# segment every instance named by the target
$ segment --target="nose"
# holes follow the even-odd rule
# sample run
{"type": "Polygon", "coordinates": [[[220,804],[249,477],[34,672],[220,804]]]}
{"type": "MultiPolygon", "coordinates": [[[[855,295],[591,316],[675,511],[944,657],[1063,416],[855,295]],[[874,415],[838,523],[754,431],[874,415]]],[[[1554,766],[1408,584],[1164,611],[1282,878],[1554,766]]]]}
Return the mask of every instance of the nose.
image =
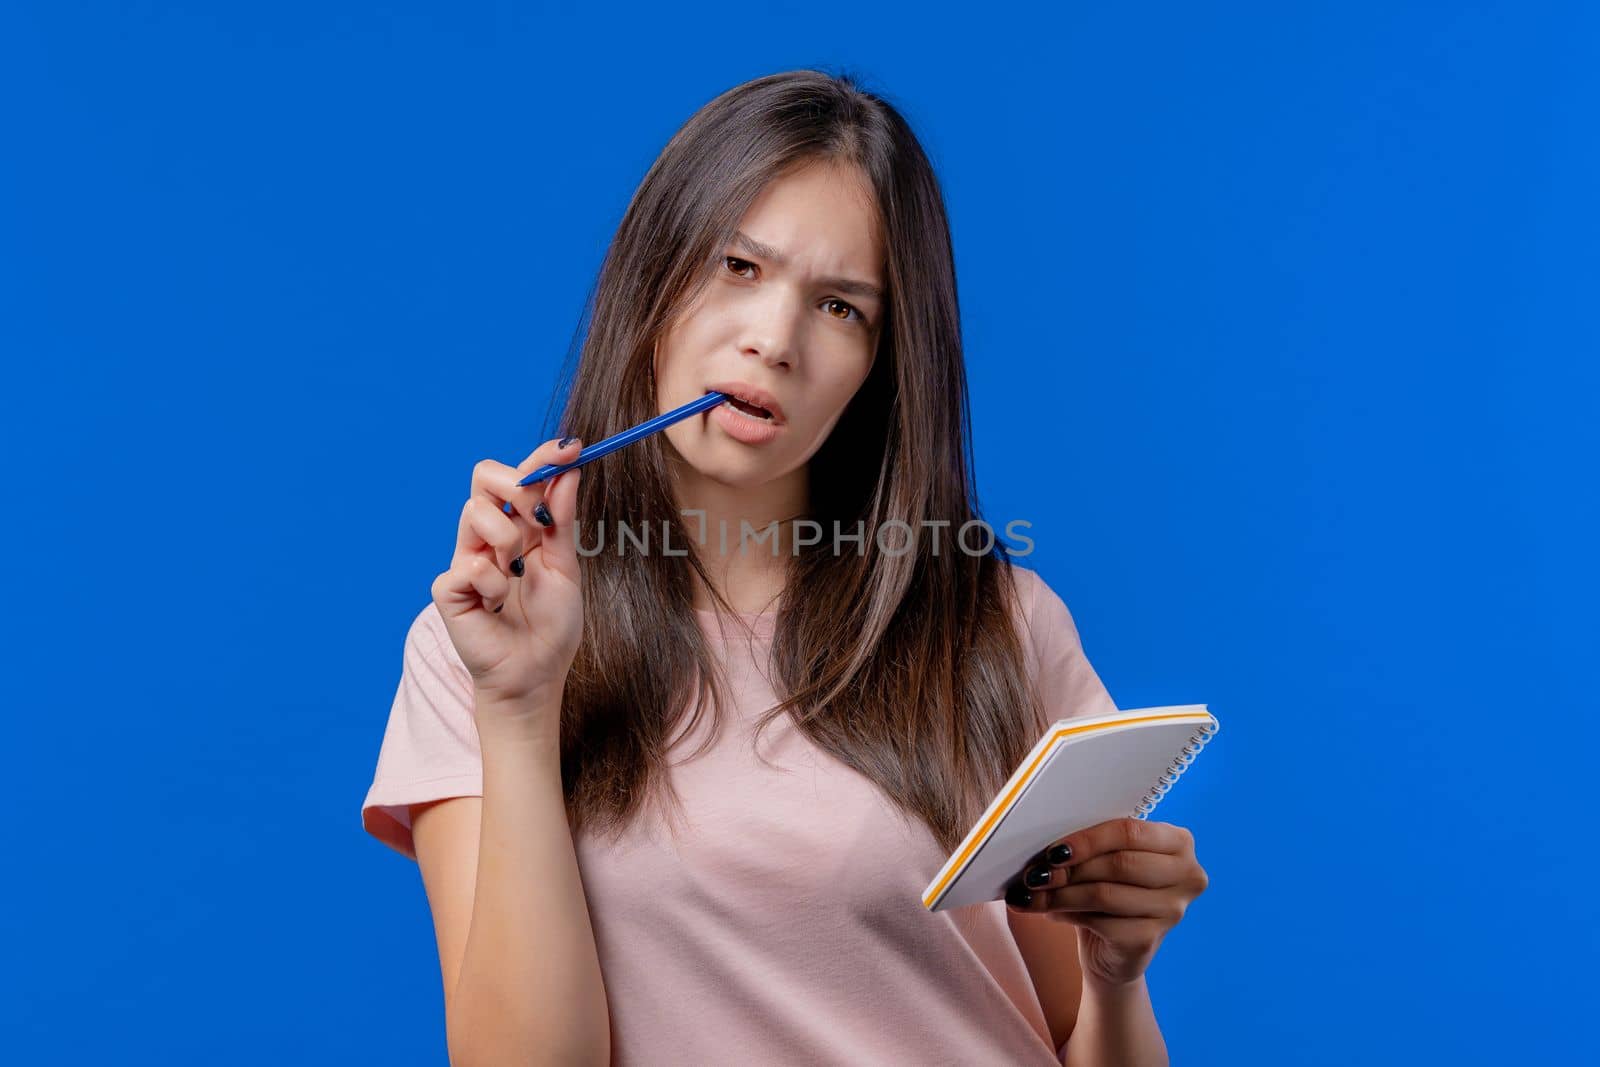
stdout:
{"type": "Polygon", "coordinates": [[[771,369],[791,370],[796,360],[800,328],[800,314],[774,286],[773,291],[766,299],[754,302],[748,309],[739,346],[743,355],[759,359],[771,369]]]}

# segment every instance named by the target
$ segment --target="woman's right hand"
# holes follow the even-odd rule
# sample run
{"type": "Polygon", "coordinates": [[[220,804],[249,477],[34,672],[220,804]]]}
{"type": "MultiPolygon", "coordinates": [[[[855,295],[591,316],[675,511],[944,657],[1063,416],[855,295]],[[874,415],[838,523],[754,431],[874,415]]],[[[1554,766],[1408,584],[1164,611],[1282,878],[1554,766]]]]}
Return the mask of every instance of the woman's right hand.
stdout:
{"type": "Polygon", "coordinates": [[[459,656],[473,678],[480,706],[543,708],[558,700],[582,637],[583,609],[574,522],[581,469],[570,470],[539,484],[519,488],[518,481],[542,464],[572,462],[582,449],[575,438],[563,449],[553,440],[544,443],[515,468],[485,458],[473,468],[470,497],[463,506],[452,563],[432,583],[432,595],[459,656]],[[544,526],[541,514],[553,523],[544,526]]]}

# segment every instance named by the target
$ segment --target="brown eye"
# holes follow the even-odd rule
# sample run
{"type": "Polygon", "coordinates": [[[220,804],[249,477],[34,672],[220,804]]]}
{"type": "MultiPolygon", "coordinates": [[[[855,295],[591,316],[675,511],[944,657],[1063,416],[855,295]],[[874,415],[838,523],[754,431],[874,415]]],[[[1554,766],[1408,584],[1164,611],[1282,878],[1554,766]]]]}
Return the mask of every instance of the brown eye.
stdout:
{"type": "MultiPolygon", "coordinates": [[[[725,265],[731,265],[735,264],[754,269],[754,265],[748,262],[733,256],[725,256],[724,261],[725,265]]],[[[730,266],[730,269],[737,275],[741,277],[745,277],[737,267],[730,266]]]]}
{"type": "MultiPolygon", "coordinates": [[[[836,305],[845,309],[849,313],[841,318],[845,321],[851,321],[849,315],[853,314],[857,320],[865,321],[864,316],[856,309],[851,305],[841,300],[834,298],[826,302],[827,305],[836,305]]],[[[841,316],[834,315],[833,317],[840,318],[841,316]]]]}

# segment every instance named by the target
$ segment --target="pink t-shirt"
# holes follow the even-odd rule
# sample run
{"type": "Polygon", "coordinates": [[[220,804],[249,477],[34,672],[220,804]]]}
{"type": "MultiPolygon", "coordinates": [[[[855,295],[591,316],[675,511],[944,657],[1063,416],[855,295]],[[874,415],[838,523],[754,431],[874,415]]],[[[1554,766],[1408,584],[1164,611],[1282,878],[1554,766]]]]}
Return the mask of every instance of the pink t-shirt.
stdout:
{"type": "MultiPolygon", "coordinates": [[[[708,611],[699,620],[727,663],[731,718],[712,749],[684,763],[710,730],[711,711],[674,750],[674,783],[684,805],[676,841],[652,812],[636,821],[618,845],[581,833],[575,845],[609,1004],[615,1065],[791,1064],[1056,1065],[1061,1059],[1000,900],[933,914],[920,896],[948,857],[924,825],[907,821],[867,780],[805,739],[785,716],[760,738],[765,764],[751,752],[751,724],[776,701],[762,658],[776,615],[744,615],[756,638],[722,630],[708,611]]],[[[414,860],[407,804],[481,793],[481,758],[473,711],[473,685],[432,603],[417,616],[405,640],[402,673],[362,815],[365,830],[414,860]]],[[[1072,618],[1060,597],[1033,572],[1016,566],[1029,670],[1040,686],[1051,718],[1113,712],[1116,707],[1084,653],[1072,618]]]]}

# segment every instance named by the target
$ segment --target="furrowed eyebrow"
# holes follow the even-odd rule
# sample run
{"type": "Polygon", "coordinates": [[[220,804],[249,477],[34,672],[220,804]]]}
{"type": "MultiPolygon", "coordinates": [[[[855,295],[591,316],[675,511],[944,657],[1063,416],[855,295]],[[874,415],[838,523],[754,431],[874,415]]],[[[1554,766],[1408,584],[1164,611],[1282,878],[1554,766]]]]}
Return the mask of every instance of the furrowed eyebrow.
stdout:
{"type": "MultiPolygon", "coordinates": [[[[756,240],[741,231],[735,231],[732,239],[734,243],[753,255],[781,265],[788,264],[788,257],[780,250],[756,240]]],[[[849,294],[874,298],[880,301],[884,301],[884,293],[880,288],[864,281],[841,278],[825,278],[819,280],[820,284],[849,294]]]]}

